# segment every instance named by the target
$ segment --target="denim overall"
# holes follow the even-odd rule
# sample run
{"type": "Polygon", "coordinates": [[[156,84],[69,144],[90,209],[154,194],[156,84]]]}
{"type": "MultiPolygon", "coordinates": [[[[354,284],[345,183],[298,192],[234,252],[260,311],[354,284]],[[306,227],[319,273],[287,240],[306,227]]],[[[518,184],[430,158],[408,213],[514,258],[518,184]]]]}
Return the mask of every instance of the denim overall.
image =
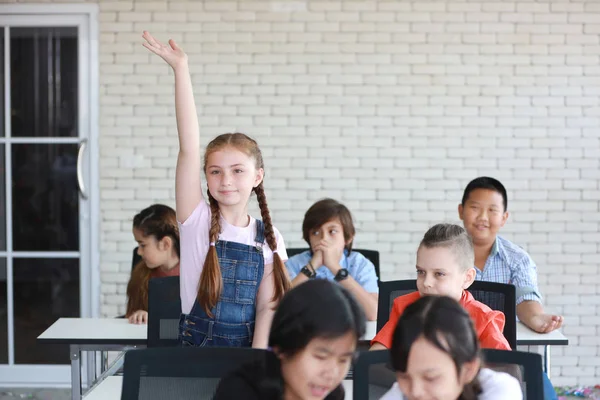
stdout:
{"type": "Polygon", "coordinates": [[[215,307],[211,309],[213,317],[209,317],[196,299],[190,314],[181,314],[179,322],[179,339],[183,346],[204,347],[250,347],[254,331],[256,312],[256,300],[258,289],[264,273],[264,260],[262,247],[265,239],[264,234],[264,226],[261,220],[256,220],[257,231],[255,241],[255,246],[251,246],[237,242],[219,241],[215,244],[218,256],[223,283],[221,296],[215,307]]]}

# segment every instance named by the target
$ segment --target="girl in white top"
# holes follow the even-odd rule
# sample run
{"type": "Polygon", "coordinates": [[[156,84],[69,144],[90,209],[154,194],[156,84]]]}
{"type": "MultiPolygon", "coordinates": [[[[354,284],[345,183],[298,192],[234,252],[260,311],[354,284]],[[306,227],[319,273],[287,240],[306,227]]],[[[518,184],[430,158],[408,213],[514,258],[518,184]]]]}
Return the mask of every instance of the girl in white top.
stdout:
{"type": "Polygon", "coordinates": [[[221,134],[209,143],[203,156],[200,152],[200,135],[187,56],[173,40],[163,44],[145,31],[143,46],[161,58],[174,70],[175,86],[175,104],[179,146],[175,178],[176,212],[181,240],[180,277],[182,312],[179,323],[179,338],[183,346],[217,346],[266,348],[270,325],[276,305],[290,285],[284,263],[287,257],[282,237],[272,224],[263,185],[264,164],[261,152],[256,141],[241,133],[221,134]],[[254,192],[260,208],[262,220],[257,220],[248,215],[248,201],[254,192]],[[201,188],[202,170],[206,177],[208,190],[205,201],[201,188]]]}
{"type": "Polygon", "coordinates": [[[469,314],[452,298],[441,296],[425,296],[406,308],[397,325],[390,350],[392,365],[396,373],[397,381],[381,400],[522,400],[523,396],[518,380],[508,374],[482,368],[478,339],[469,314]]]}

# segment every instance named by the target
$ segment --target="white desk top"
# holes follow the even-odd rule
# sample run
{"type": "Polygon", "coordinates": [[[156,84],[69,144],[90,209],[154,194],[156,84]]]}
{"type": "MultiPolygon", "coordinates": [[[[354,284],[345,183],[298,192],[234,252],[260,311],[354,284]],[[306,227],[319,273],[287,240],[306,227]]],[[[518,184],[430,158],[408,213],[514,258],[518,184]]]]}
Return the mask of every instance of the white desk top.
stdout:
{"type": "Polygon", "coordinates": [[[37,338],[39,342],[56,344],[60,343],[71,344],[116,344],[120,345],[133,344],[141,344],[145,345],[147,341],[147,325],[140,325],[130,324],[127,319],[121,318],[60,318],[37,338]]]}
{"type": "MultiPolygon", "coordinates": [[[[107,318],[60,318],[37,338],[42,343],[87,344],[112,344],[125,345],[129,344],[144,345],[147,340],[147,325],[138,325],[130,324],[127,319],[107,318]]],[[[568,339],[559,330],[544,334],[536,333],[518,322],[517,327],[517,345],[568,345],[568,339]]],[[[376,321],[367,321],[366,333],[360,340],[369,341],[376,335],[376,321]]]]}
{"type": "Polygon", "coordinates": [[[373,339],[376,335],[377,321],[367,321],[366,326],[366,330],[365,335],[360,339],[364,341],[369,341],[373,339]]]}
{"type": "MultiPolygon", "coordinates": [[[[109,376],[84,398],[84,400],[119,400],[121,397],[123,376],[109,376]]],[[[353,381],[349,380],[344,380],[342,384],[343,384],[345,392],[345,399],[352,400],[353,386],[352,388],[353,381]]]]}
{"type": "Polygon", "coordinates": [[[568,345],[568,338],[566,337],[558,330],[553,331],[549,333],[538,333],[533,331],[520,322],[517,322],[517,345],[568,345]]]}

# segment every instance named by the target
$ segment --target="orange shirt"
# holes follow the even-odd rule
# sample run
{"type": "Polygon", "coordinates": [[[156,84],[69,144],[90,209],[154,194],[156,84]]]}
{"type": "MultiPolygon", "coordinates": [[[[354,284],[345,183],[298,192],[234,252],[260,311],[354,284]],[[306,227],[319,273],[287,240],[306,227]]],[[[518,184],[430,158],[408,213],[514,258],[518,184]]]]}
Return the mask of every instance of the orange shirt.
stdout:
{"type": "Polygon", "coordinates": [[[150,277],[151,278],[158,278],[175,276],[179,276],[180,274],[180,267],[178,264],[176,267],[168,271],[164,271],[160,268],[156,268],[152,270],[150,277]]]}
{"type": "MultiPolygon", "coordinates": [[[[474,299],[471,293],[463,290],[460,303],[467,311],[474,322],[474,326],[482,348],[510,350],[510,346],[507,341],[502,332],[505,324],[505,316],[502,312],[493,310],[486,305],[474,299]]],[[[389,349],[392,343],[393,334],[399,319],[406,308],[421,297],[419,291],[395,298],[389,320],[377,334],[371,342],[371,346],[375,343],[379,343],[389,349]]]]}

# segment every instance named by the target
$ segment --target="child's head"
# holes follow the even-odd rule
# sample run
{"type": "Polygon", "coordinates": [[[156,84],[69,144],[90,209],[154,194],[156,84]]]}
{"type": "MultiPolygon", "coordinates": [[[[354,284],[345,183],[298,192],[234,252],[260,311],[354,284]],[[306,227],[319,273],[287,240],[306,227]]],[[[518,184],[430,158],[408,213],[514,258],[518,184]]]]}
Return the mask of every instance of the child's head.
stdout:
{"type": "Polygon", "coordinates": [[[269,339],[269,345],[278,356],[285,389],[294,395],[289,398],[322,399],[339,386],[347,373],[355,353],[358,339],[365,334],[366,319],[361,307],[347,290],[326,280],[312,280],[302,284],[290,291],[283,297],[273,318],[269,339]]]}
{"type": "Polygon", "coordinates": [[[332,199],[327,198],[316,202],[309,208],[305,214],[302,229],[304,239],[309,245],[313,249],[321,240],[325,239],[336,243],[340,248],[344,248],[351,252],[355,231],[351,214],[346,206],[332,199]]]}
{"type": "Polygon", "coordinates": [[[475,278],[473,245],[470,237],[462,227],[452,224],[437,224],[430,228],[425,234],[418,248],[416,265],[417,273],[417,287],[421,295],[442,295],[451,297],[456,300],[461,299],[462,291],[470,286],[475,278]]]}
{"type": "MultiPolygon", "coordinates": [[[[220,221],[221,209],[226,208],[245,211],[252,191],[256,194],[265,231],[265,238],[269,247],[273,252],[274,300],[279,300],[290,286],[289,279],[283,263],[277,252],[277,241],[272,223],[263,185],[264,171],[264,163],[261,151],[256,141],[241,133],[230,133],[217,136],[207,146],[204,157],[204,167],[208,188],[207,193],[211,209],[211,225],[209,229],[209,238],[211,243],[216,243],[221,230],[220,221]]],[[[222,289],[222,276],[220,271],[217,252],[213,244],[211,245],[206,257],[198,289],[198,300],[208,314],[212,314],[211,309],[217,305],[222,289]]]]}
{"type": "Polygon", "coordinates": [[[138,253],[147,267],[153,269],[166,266],[173,256],[179,257],[180,253],[179,231],[175,212],[171,207],[160,204],[154,204],[135,215],[133,219],[133,234],[135,239],[138,243],[138,253]]]}
{"type": "Polygon", "coordinates": [[[133,270],[126,289],[128,298],[126,316],[128,317],[137,310],[148,310],[148,284],[151,274],[151,270],[158,268],[173,268],[173,261],[179,259],[180,251],[179,231],[175,211],[166,205],[154,204],[135,215],[133,219],[133,234],[138,244],[138,253],[142,259],[133,270]]]}
{"type": "Polygon", "coordinates": [[[507,193],[505,188],[498,180],[488,177],[480,177],[471,181],[465,189],[461,203],[458,207],[459,217],[463,221],[465,228],[471,236],[476,244],[488,244],[493,243],[500,228],[503,227],[508,217],[507,206],[507,193]]]}
{"type": "Polygon", "coordinates": [[[396,371],[397,381],[403,394],[410,400],[425,399],[476,399],[480,391],[476,377],[480,368],[479,342],[469,314],[453,299],[443,296],[427,296],[421,298],[406,308],[399,320],[394,333],[390,351],[393,367],[396,371]]]}

